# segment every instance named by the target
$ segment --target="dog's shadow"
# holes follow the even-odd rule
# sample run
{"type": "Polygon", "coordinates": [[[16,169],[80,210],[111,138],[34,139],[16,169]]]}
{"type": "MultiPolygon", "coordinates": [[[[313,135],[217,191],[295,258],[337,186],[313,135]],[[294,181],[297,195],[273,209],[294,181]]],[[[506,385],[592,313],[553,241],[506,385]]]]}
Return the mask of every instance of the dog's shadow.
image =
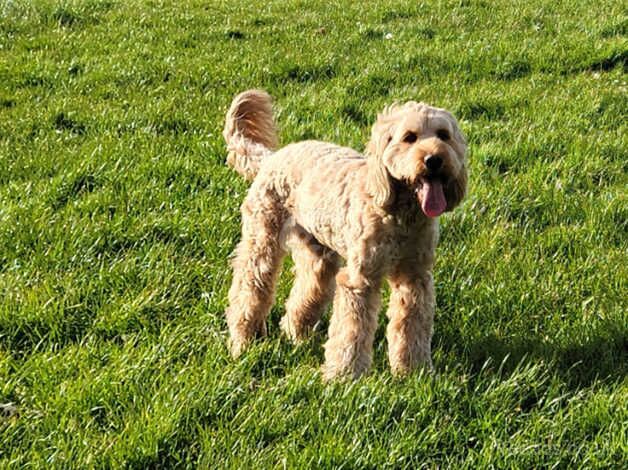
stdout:
{"type": "Polygon", "coordinates": [[[501,337],[492,332],[472,340],[463,337],[457,332],[450,331],[440,336],[435,333],[433,350],[441,349],[446,356],[459,358],[463,366],[476,373],[483,369],[486,363],[497,364],[502,374],[509,374],[519,367],[531,364],[541,364],[559,377],[568,389],[574,391],[589,387],[596,382],[605,382],[610,383],[623,380],[628,374],[628,338],[626,326],[615,322],[609,321],[587,332],[586,338],[573,337],[563,341],[545,338],[539,334],[524,332],[515,336],[501,337]]]}
{"type": "MultiPolygon", "coordinates": [[[[439,328],[437,323],[432,344],[436,372],[452,360],[462,369],[472,373],[487,372],[486,363],[492,364],[494,372],[506,377],[522,366],[540,364],[558,376],[568,389],[574,391],[588,387],[597,382],[611,383],[622,380],[628,376],[628,329],[620,321],[606,321],[587,331],[586,336],[574,337],[561,341],[544,338],[541,333],[523,331],[519,334],[505,337],[490,331],[484,332],[473,338],[465,337],[458,328],[439,328]]],[[[330,313],[329,308],[310,338],[296,347],[281,335],[277,328],[270,332],[270,338],[279,337],[278,349],[287,361],[285,369],[294,369],[303,361],[316,365],[324,362],[324,344],[326,340],[330,313]]],[[[388,373],[387,345],[385,336],[386,322],[381,316],[374,343],[374,354],[373,373],[388,373]]],[[[284,308],[276,306],[271,314],[270,323],[277,325],[284,308]]]]}

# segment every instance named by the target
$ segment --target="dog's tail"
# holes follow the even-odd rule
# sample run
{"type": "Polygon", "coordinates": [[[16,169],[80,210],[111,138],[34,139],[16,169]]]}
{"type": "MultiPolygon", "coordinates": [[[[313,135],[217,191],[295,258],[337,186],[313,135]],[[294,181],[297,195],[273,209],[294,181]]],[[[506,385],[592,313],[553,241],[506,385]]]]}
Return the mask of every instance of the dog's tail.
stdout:
{"type": "Polygon", "coordinates": [[[226,141],[228,150],[227,163],[250,182],[258,172],[262,159],[271,154],[277,145],[277,133],[272,111],[272,98],[263,90],[248,90],[235,97],[227,113],[223,135],[226,141]]]}

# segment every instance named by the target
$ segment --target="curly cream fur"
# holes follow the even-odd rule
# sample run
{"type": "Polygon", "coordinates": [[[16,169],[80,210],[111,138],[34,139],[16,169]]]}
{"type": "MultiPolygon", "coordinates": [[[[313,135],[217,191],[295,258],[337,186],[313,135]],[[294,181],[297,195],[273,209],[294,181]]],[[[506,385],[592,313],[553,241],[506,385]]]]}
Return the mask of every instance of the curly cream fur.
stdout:
{"type": "Polygon", "coordinates": [[[281,324],[282,332],[295,341],[305,338],[333,298],[333,309],[325,351],[323,374],[326,379],[360,376],[369,370],[380,302],[381,281],[386,277],[391,288],[387,333],[390,367],[395,374],[406,374],[421,365],[431,366],[430,349],[435,304],[432,272],[438,236],[438,219],[425,216],[417,199],[424,179],[438,177],[442,184],[447,210],[452,210],[464,197],[467,183],[466,142],[454,117],[446,111],[413,101],[388,107],[378,117],[364,156],[351,149],[319,141],[293,143],[275,152],[276,138],[270,98],[265,92],[252,90],[236,97],[228,113],[224,132],[229,151],[228,163],[253,183],[242,205],[242,235],[233,263],[234,275],[226,313],[232,355],[239,356],[256,336],[265,334],[267,315],[273,303],[276,279],[284,256],[290,250],[295,263],[296,277],[281,324]],[[442,158],[442,166],[436,175],[428,171],[424,160],[434,154],[442,158]],[[417,137],[411,142],[406,138],[410,132],[417,137]]]}
{"type": "Polygon", "coordinates": [[[223,135],[227,143],[228,151],[227,163],[235,169],[248,180],[252,180],[257,173],[262,159],[270,154],[277,145],[277,138],[274,120],[272,114],[272,99],[264,90],[249,90],[235,97],[230,108],[227,113],[223,135]]]}

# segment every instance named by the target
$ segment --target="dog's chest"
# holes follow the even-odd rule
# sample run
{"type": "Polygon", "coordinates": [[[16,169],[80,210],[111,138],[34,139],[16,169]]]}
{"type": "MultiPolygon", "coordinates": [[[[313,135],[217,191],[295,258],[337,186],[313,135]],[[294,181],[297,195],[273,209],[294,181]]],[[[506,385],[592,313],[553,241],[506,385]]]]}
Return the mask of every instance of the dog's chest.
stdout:
{"type": "Polygon", "coordinates": [[[389,215],[382,220],[384,237],[381,244],[381,250],[384,256],[389,257],[391,261],[405,259],[411,256],[415,256],[423,252],[433,252],[438,235],[438,224],[436,219],[427,219],[419,215],[403,213],[399,214],[389,215]]]}

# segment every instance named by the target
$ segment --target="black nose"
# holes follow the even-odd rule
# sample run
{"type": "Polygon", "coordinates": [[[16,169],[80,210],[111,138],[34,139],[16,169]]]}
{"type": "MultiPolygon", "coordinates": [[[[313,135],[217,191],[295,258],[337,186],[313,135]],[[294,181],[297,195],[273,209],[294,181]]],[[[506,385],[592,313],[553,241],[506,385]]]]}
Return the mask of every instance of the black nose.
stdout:
{"type": "Polygon", "coordinates": [[[431,171],[435,171],[439,169],[442,165],[442,158],[439,156],[433,155],[429,155],[425,158],[424,163],[425,161],[425,166],[431,171]]]}

